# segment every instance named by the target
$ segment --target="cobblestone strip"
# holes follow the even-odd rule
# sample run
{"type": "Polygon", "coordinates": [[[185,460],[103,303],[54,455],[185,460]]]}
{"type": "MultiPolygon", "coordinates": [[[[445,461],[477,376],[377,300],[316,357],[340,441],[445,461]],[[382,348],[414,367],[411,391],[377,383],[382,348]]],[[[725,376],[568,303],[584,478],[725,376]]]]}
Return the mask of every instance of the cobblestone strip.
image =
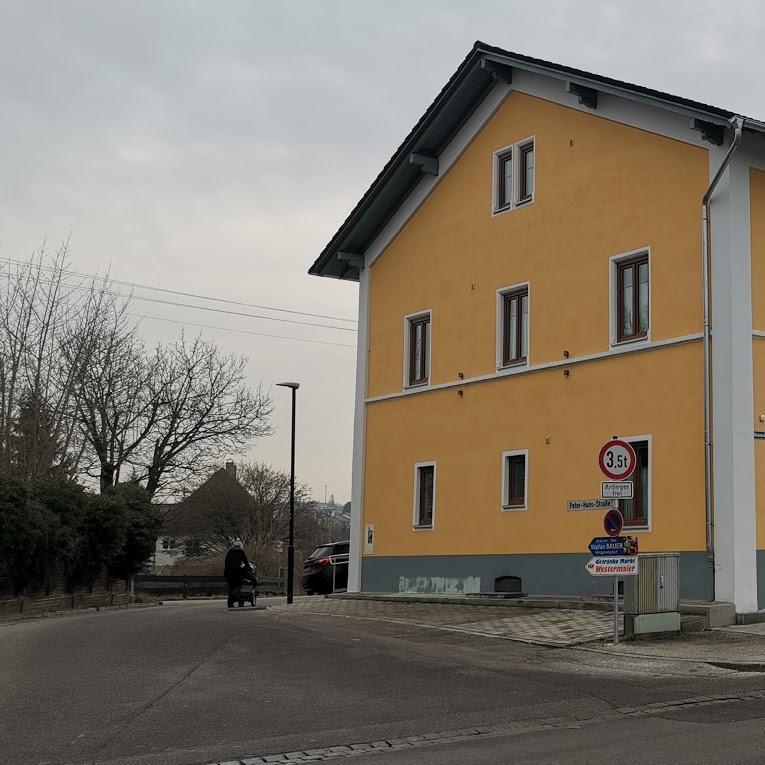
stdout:
{"type": "Polygon", "coordinates": [[[482,737],[497,737],[553,729],[577,727],[582,725],[627,717],[666,713],[670,711],[699,706],[765,699],[765,689],[738,694],[731,694],[716,696],[703,696],[657,702],[636,707],[619,707],[600,714],[583,717],[562,717],[520,722],[512,725],[493,728],[473,728],[449,730],[440,732],[385,740],[295,751],[215,762],[208,765],[261,765],[280,764],[287,765],[325,761],[369,754],[378,754],[439,744],[459,742],[482,737]]]}

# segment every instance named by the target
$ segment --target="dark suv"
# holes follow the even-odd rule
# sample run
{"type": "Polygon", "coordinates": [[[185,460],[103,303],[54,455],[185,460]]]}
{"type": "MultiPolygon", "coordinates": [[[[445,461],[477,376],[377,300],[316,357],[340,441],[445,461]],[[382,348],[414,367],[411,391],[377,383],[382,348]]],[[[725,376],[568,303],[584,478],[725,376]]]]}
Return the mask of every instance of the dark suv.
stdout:
{"type": "Polygon", "coordinates": [[[304,563],[303,588],[306,594],[324,594],[347,589],[349,550],[349,541],[324,544],[316,548],[304,563]]]}

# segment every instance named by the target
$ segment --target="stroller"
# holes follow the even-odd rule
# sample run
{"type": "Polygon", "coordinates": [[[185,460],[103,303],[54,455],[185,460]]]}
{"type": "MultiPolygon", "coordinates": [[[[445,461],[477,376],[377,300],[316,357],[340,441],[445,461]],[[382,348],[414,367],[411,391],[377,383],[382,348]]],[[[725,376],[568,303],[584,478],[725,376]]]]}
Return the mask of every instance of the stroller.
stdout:
{"type": "Polygon", "coordinates": [[[257,579],[255,570],[252,566],[244,576],[245,578],[241,585],[234,590],[234,597],[237,602],[239,607],[244,607],[246,600],[252,607],[256,607],[257,591],[257,579]]]}
{"type": "Polygon", "coordinates": [[[254,609],[258,595],[258,580],[254,578],[244,581],[239,589],[239,600],[238,600],[240,608],[244,607],[244,602],[247,600],[254,609]]]}

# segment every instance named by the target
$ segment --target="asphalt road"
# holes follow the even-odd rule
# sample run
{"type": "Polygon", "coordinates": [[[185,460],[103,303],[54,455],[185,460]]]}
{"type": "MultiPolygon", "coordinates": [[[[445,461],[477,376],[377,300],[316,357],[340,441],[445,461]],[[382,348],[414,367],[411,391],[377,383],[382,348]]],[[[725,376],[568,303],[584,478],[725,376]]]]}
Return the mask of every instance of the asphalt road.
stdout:
{"type": "Polygon", "coordinates": [[[739,698],[752,691],[765,691],[765,674],[727,672],[695,664],[631,660],[562,649],[552,649],[407,625],[269,610],[228,612],[222,604],[180,604],[0,624],[0,759],[3,763],[145,765],[186,765],[473,728],[484,728],[488,734],[353,759],[357,763],[582,763],[601,762],[604,754],[620,763],[765,762],[765,700],[739,698]],[[677,702],[677,706],[648,707],[664,701],[677,702]],[[620,718],[619,707],[634,710],[620,718]]]}

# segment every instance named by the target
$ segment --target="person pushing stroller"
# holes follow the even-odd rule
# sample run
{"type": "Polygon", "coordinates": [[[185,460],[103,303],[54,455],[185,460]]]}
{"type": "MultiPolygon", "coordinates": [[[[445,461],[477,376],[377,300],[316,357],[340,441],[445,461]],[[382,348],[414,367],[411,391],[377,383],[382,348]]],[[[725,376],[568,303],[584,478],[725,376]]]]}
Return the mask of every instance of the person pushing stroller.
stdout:
{"type": "Polygon", "coordinates": [[[254,588],[256,584],[255,570],[250,563],[244,550],[242,541],[237,538],[226,554],[224,566],[224,574],[228,587],[228,598],[227,607],[232,609],[237,601],[240,607],[244,607],[244,600],[241,593],[242,585],[246,582],[251,582],[254,588]]]}

